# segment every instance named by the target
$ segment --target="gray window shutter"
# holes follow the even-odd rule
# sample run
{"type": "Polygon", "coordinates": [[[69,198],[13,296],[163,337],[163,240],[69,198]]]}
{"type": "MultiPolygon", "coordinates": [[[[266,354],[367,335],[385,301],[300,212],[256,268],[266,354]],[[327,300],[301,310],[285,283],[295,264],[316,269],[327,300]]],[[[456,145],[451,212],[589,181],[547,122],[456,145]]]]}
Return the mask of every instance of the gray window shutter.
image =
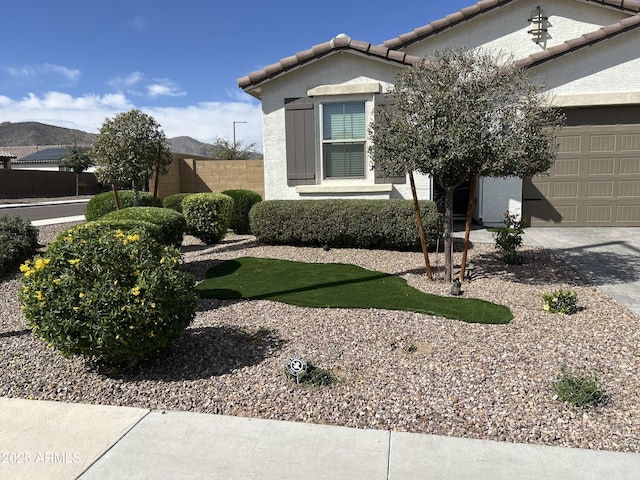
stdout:
{"type": "Polygon", "coordinates": [[[306,97],[302,98],[291,98],[285,99],[286,158],[287,164],[287,182],[288,186],[316,184],[316,158],[314,106],[313,98],[306,97]]]}
{"type": "MultiPolygon", "coordinates": [[[[391,94],[375,94],[375,105],[376,107],[380,106],[386,109],[392,109],[395,104],[396,100],[395,95],[391,94]]],[[[379,172],[375,168],[375,184],[386,184],[390,183],[397,184],[402,184],[406,183],[406,175],[401,176],[385,177],[379,172]]]]}

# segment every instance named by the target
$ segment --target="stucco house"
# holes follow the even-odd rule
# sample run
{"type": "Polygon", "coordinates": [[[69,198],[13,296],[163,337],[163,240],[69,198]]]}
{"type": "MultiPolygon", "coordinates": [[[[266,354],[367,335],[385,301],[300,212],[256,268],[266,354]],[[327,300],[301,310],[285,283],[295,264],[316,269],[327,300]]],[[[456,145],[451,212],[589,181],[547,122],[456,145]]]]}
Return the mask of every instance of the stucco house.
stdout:
{"type": "MultiPolygon", "coordinates": [[[[407,178],[381,178],[369,167],[367,128],[376,105],[384,101],[384,94],[391,90],[398,72],[436,51],[451,47],[481,48],[510,56],[546,86],[555,106],[563,108],[568,122],[559,136],[559,153],[549,175],[525,180],[480,178],[475,199],[475,219],[487,225],[500,223],[504,210],[530,217],[532,225],[603,226],[640,226],[640,47],[640,2],[625,0],[485,0],[376,45],[342,35],[274,63],[237,80],[241,88],[262,102],[265,191],[266,199],[339,198],[411,198],[407,178]],[[349,121],[350,129],[342,128],[349,121]]],[[[434,183],[429,176],[417,176],[416,182],[420,198],[433,199],[434,183]]],[[[464,189],[460,203],[464,212],[464,189]]]]}

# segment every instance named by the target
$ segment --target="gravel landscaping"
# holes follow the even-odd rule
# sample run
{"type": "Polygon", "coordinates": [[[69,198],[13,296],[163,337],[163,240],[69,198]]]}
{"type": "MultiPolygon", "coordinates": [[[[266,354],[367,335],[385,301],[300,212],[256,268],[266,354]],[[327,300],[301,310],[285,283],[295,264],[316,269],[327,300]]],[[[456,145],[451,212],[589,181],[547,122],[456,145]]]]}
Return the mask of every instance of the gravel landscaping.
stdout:
{"type": "MultiPolygon", "coordinates": [[[[472,282],[463,282],[464,295],[507,305],[516,317],[508,325],[481,325],[399,311],[301,308],[267,301],[201,301],[195,320],[174,345],[157,357],[143,364],[136,373],[110,377],[96,371],[80,358],[63,358],[31,334],[19,309],[19,274],[2,279],[0,289],[0,396],[189,411],[487,439],[640,453],[640,320],[543,248],[523,247],[524,265],[505,266],[493,245],[475,245],[469,256],[476,266],[472,282]],[[557,399],[551,386],[564,366],[596,372],[607,398],[602,406],[580,409],[557,399]],[[303,356],[319,367],[330,369],[340,381],[323,389],[298,385],[285,374],[285,363],[295,353],[303,356]],[[568,316],[553,315],[542,311],[541,293],[568,287],[578,292],[578,313],[568,316]]],[[[267,246],[258,244],[253,237],[229,235],[217,246],[207,246],[187,235],[183,244],[185,265],[200,281],[209,267],[222,260],[248,256],[319,262],[351,263],[374,270],[402,275],[412,285],[426,292],[448,295],[449,284],[425,280],[422,253],[267,246]]],[[[69,224],[40,227],[40,243],[48,242],[69,224]]],[[[437,276],[442,276],[443,257],[431,254],[431,262],[437,276]]]]}

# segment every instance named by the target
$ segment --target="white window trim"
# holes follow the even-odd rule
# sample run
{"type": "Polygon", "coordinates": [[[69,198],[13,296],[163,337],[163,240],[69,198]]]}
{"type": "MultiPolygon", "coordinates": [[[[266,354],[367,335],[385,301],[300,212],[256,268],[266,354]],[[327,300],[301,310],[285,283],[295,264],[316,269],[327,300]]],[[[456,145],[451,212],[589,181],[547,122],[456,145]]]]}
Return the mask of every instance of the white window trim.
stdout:
{"type": "Polygon", "coordinates": [[[360,95],[344,95],[318,96],[314,98],[316,115],[316,157],[318,160],[316,163],[316,177],[319,181],[319,186],[332,186],[344,188],[355,191],[362,186],[375,184],[375,174],[371,168],[372,163],[369,154],[370,139],[368,131],[370,123],[372,119],[373,111],[374,98],[372,94],[360,95]],[[323,139],[323,104],[328,103],[348,103],[351,102],[365,102],[365,125],[366,125],[364,146],[365,150],[365,166],[364,170],[365,176],[362,178],[325,178],[324,172],[323,139]]]}

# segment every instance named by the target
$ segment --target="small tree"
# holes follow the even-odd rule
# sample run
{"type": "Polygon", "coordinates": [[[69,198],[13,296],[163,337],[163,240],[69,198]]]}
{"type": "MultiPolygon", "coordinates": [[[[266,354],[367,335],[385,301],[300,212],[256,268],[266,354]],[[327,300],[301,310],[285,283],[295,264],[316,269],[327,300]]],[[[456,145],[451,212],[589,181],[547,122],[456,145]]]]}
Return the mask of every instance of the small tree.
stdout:
{"type": "Polygon", "coordinates": [[[134,109],[128,112],[118,114],[111,119],[105,120],[94,142],[93,153],[98,165],[96,172],[97,179],[104,183],[113,185],[117,204],[117,193],[115,189],[116,185],[130,185],[134,192],[133,206],[138,206],[138,191],[145,187],[150,177],[155,173],[157,182],[158,176],[167,172],[167,168],[172,159],[165,135],[160,126],[152,117],[138,110],[134,109]]]}
{"type": "Polygon", "coordinates": [[[376,168],[388,175],[414,171],[431,175],[444,191],[445,229],[445,279],[452,281],[452,267],[453,191],[468,179],[474,184],[477,176],[504,177],[513,176],[524,177],[542,173],[550,168],[555,157],[555,133],[562,124],[562,116],[555,110],[546,108],[547,103],[542,93],[542,86],[535,84],[523,69],[517,68],[511,63],[502,63],[489,53],[464,49],[454,49],[436,53],[433,59],[426,59],[400,72],[393,92],[396,96],[394,109],[376,108],[371,133],[373,140],[372,155],[376,168]]]}
{"type": "Polygon", "coordinates": [[[94,165],[93,159],[91,158],[90,153],[91,149],[89,147],[79,146],[75,141],[71,146],[67,148],[67,152],[63,158],[61,164],[62,166],[70,169],[75,173],[76,197],[79,197],[79,175],[90,167],[94,165]]]}
{"type": "Polygon", "coordinates": [[[225,138],[216,137],[213,144],[210,149],[212,158],[220,160],[246,160],[256,153],[256,144],[254,143],[246,145],[241,141],[231,142],[225,138]]]}

